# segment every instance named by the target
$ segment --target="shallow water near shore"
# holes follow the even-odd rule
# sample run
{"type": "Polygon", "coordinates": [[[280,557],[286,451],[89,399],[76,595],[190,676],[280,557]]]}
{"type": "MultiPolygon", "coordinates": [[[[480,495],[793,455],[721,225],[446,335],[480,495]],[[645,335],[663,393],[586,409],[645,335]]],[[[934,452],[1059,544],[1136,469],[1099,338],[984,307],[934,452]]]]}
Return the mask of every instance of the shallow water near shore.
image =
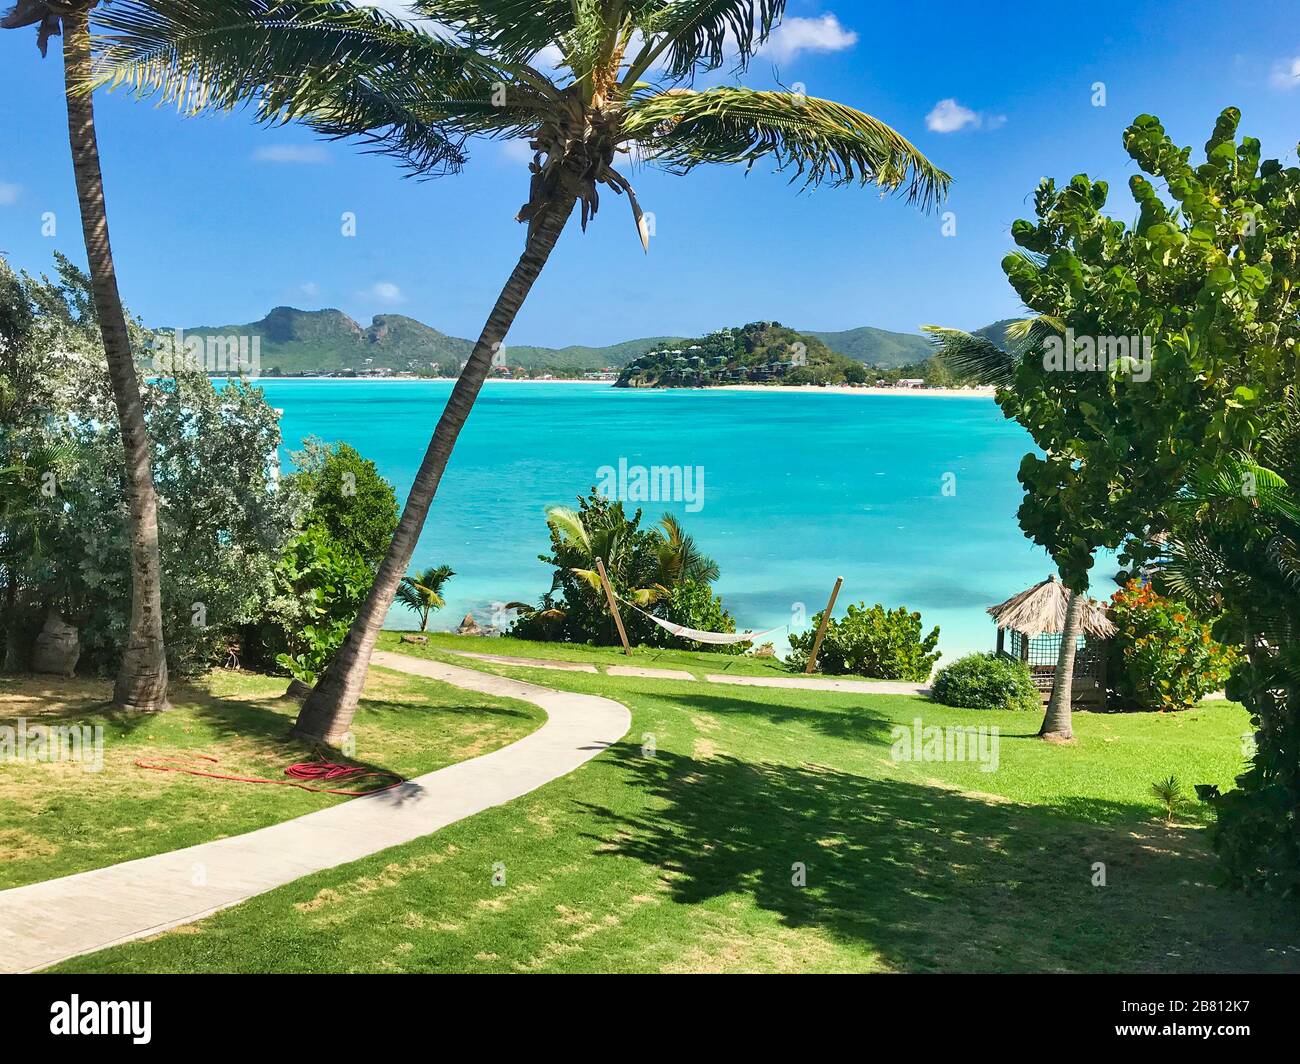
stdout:
{"type": "MultiPolygon", "coordinates": [[[[699,499],[641,503],[648,524],[671,510],[722,569],[717,589],[742,628],[804,627],[825,602],[836,576],[845,577],[835,615],[852,601],[919,609],[927,628],[939,624],[945,662],[968,650],[993,648],[995,633],[985,610],[1052,572],[1047,554],[1024,538],[1014,516],[1022,495],[1015,471],[1033,442],[987,398],[614,389],[607,384],[488,382],[465,428],[425,526],[412,566],[448,563],[458,574],[447,586],[447,605],[430,627],[453,629],[468,611],[486,625],[495,602],[535,599],[550,587],[551,569],[536,559],[549,546],[543,513],[547,505],[568,504],[619,466],[674,467],[703,484],[699,499]]],[[[269,380],[258,381],[272,404],[283,409],[284,464],[306,435],[349,442],[375,463],[404,499],[451,387],[451,381],[269,380]]],[[[1110,570],[1098,563],[1093,595],[1111,593],[1110,570]]],[[[392,627],[416,628],[411,612],[396,606],[389,617],[392,627]]],[[[778,650],[785,647],[784,631],[774,634],[778,650]]]]}

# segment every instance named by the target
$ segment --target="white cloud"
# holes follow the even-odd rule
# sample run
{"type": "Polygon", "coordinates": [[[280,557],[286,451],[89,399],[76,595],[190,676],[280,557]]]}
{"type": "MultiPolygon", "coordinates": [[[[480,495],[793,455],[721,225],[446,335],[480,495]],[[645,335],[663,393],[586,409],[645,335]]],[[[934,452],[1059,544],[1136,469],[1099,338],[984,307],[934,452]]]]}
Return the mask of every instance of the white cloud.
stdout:
{"type": "Polygon", "coordinates": [[[0,182],[0,206],[8,206],[16,203],[22,191],[22,187],[17,184],[0,182]]]}
{"type": "Polygon", "coordinates": [[[791,60],[802,52],[826,53],[842,51],[851,47],[858,41],[858,33],[845,28],[834,14],[828,13],[817,18],[796,17],[785,19],[772,34],[762,49],[761,54],[780,62],[791,60]]]}
{"type": "Polygon", "coordinates": [[[960,104],[953,98],[947,98],[939,101],[927,115],[925,121],[927,129],[934,132],[945,133],[955,132],[969,126],[979,127],[981,117],[972,110],[960,104]]]}
{"type": "Polygon", "coordinates": [[[1007,115],[975,111],[961,104],[955,98],[946,98],[938,102],[925,117],[925,125],[930,131],[945,134],[959,131],[966,128],[992,130],[1000,129],[1007,121],[1007,115]]]}
{"type": "Polygon", "coordinates": [[[1288,91],[1300,88],[1300,56],[1280,61],[1273,65],[1270,77],[1270,83],[1273,87],[1284,91],[1288,91]]]}
{"type": "Polygon", "coordinates": [[[318,164],[327,162],[329,157],[324,148],[316,145],[272,145],[256,149],[252,156],[253,161],[280,164],[318,164]]]}
{"type": "Polygon", "coordinates": [[[403,301],[404,296],[399,286],[391,281],[381,281],[376,283],[370,288],[360,294],[364,297],[370,298],[389,305],[397,304],[403,301]]]}
{"type": "Polygon", "coordinates": [[[301,285],[299,290],[302,295],[313,299],[319,296],[320,292],[320,288],[318,284],[314,282],[308,282],[301,285]]]}

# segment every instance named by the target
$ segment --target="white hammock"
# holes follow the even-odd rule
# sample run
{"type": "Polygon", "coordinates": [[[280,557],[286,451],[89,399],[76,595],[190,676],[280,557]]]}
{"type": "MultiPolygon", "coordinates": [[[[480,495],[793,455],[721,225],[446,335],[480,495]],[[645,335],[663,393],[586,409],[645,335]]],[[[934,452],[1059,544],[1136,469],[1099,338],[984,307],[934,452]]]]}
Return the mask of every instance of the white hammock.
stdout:
{"type": "Polygon", "coordinates": [[[785,626],[781,626],[761,632],[748,631],[741,633],[717,633],[689,628],[657,617],[620,598],[621,601],[669,632],[681,638],[702,643],[720,645],[756,641],[775,632],[781,631],[785,626]]]}

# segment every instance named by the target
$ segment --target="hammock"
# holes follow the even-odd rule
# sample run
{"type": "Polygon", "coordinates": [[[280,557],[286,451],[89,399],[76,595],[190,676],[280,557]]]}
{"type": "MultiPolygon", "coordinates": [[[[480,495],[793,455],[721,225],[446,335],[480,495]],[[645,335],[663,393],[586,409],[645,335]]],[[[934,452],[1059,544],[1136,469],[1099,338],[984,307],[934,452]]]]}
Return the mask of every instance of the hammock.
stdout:
{"type": "Polygon", "coordinates": [[[761,632],[748,631],[741,633],[717,633],[689,628],[654,616],[620,597],[620,601],[671,633],[681,638],[702,643],[720,645],[756,641],[775,632],[781,631],[785,626],[781,626],[761,632]]]}

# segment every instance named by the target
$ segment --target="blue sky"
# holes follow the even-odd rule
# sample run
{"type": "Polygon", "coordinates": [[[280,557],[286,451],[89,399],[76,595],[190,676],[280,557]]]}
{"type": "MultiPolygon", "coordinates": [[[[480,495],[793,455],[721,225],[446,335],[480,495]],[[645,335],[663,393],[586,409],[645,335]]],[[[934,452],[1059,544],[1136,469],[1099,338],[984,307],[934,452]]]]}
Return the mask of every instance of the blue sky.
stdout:
{"type": "MultiPolygon", "coordinates": [[[[869,189],[847,188],[800,194],[766,167],[700,169],[684,179],[639,167],[629,175],[657,225],[649,256],[642,254],[623,198],[608,195],[585,235],[572,222],[511,334],[514,344],[606,343],[658,333],[694,334],[763,317],[813,330],[875,325],[907,332],[928,321],[971,328],[1018,312],[998,265],[1038,178],[1086,172],[1112,182],[1112,212],[1131,217],[1122,131],[1137,113],[1153,112],[1197,157],[1220,109],[1233,103],[1244,111],[1242,131],[1261,138],[1265,155],[1295,162],[1300,129],[1300,4],[1293,2],[1099,2],[1070,10],[1038,3],[882,5],[849,0],[790,0],[785,28],[742,80],[758,88],[779,81],[859,107],[894,126],[955,178],[948,204],[929,216],[869,189]],[[941,211],[955,213],[956,236],[943,236],[941,211]],[[1105,86],[1105,106],[1093,106],[1097,82],[1105,86]]],[[[407,313],[454,335],[474,337],[521,248],[522,230],[512,218],[526,194],[527,174],[518,152],[494,143],[480,145],[463,175],[422,183],[403,178],[394,163],[343,144],[321,144],[300,128],[265,130],[242,114],[189,120],[123,96],[99,96],[98,109],[112,232],[124,298],[150,325],[226,324],[254,320],[276,305],[341,308],[365,324],[374,313],[407,313]],[[344,211],[357,214],[357,237],[340,235],[344,211]]],[[[84,260],[68,156],[57,51],[41,62],[30,30],[0,34],[0,252],[28,270],[47,269],[54,248],[84,260]],[[44,213],[56,215],[57,236],[42,236],[44,213]]]]}

